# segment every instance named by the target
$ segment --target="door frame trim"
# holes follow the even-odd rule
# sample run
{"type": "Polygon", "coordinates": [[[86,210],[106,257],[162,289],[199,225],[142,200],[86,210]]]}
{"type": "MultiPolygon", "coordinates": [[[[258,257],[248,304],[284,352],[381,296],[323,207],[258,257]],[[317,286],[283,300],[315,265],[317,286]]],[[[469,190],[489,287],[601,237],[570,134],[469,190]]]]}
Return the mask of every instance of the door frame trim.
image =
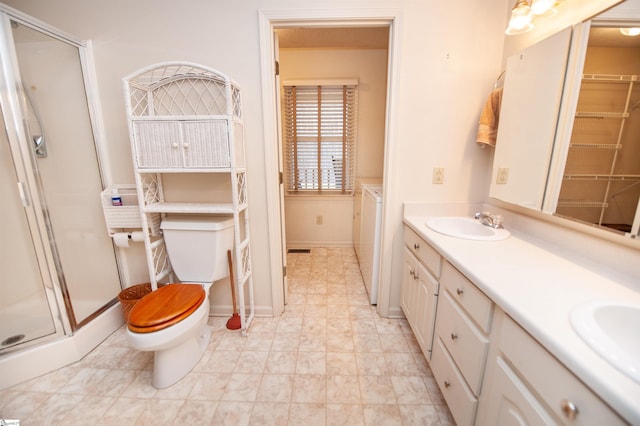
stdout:
{"type": "Polygon", "coordinates": [[[282,268],[283,263],[281,245],[281,221],[279,203],[279,178],[278,157],[280,152],[277,123],[275,75],[274,29],[289,26],[325,27],[358,27],[382,25],[389,27],[388,64],[386,113],[382,227],[381,248],[380,280],[377,311],[381,316],[388,317],[390,313],[390,301],[392,270],[392,254],[393,232],[396,227],[391,221],[395,216],[393,206],[399,202],[392,193],[395,183],[394,179],[397,161],[398,94],[400,85],[400,60],[402,25],[402,11],[398,9],[361,8],[357,9],[284,10],[259,10],[259,24],[263,113],[263,135],[265,154],[267,208],[273,316],[280,316],[284,311],[284,297],[281,283],[283,279],[282,268]]]}

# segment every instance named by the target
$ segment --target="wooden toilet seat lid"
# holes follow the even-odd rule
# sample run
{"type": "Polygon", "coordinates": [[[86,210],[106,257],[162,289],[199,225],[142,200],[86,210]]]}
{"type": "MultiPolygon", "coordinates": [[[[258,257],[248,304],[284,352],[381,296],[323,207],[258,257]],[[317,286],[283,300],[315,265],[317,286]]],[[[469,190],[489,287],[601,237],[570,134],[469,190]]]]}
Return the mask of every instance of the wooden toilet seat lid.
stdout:
{"type": "Polygon", "coordinates": [[[128,327],[130,331],[141,333],[147,333],[159,330],[170,326],[182,320],[191,314],[199,307],[206,297],[206,293],[203,287],[198,284],[170,284],[159,288],[142,298],[131,310],[128,322],[128,327]]]}

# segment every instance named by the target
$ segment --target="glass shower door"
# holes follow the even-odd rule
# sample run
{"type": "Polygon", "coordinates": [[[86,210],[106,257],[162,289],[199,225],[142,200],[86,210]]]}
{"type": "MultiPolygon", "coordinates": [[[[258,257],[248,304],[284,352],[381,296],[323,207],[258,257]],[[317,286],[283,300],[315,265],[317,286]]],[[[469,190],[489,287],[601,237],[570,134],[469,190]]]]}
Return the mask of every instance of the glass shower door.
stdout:
{"type": "MultiPolygon", "coordinates": [[[[49,305],[49,301],[41,272],[47,272],[41,270],[33,240],[31,236],[27,214],[23,206],[17,173],[12,158],[6,134],[3,130],[0,134],[0,196],[2,200],[0,204],[0,232],[3,241],[0,245],[0,266],[4,283],[0,287],[0,350],[29,342],[56,333],[56,328],[49,305]]],[[[2,116],[0,116],[0,124],[5,128],[2,116]]],[[[55,307],[55,301],[52,297],[52,301],[55,307]]]]}
{"type": "Polygon", "coordinates": [[[4,322],[17,324],[27,330],[28,319],[48,303],[50,327],[36,335],[71,333],[114,303],[120,288],[120,281],[113,244],[106,230],[100,197],[103,185],[85,82],[83,62],[83,44],[41,26],[0,14],[0,96],[5,132],[0,161],[1,194],[5,205],[0,208],[4,244],[0,264],[8,277],[0,282],[0,328],[4,322]],[[11,248],[14,240],[23,242],[21,251],[11,248]],[[23,309],[22,304],[33,303],[37,308],[23,309]],[[36,257],[27,250],[30,242],[36,257]],[[38,274],[42,278],[36,283],[38,274]]]}

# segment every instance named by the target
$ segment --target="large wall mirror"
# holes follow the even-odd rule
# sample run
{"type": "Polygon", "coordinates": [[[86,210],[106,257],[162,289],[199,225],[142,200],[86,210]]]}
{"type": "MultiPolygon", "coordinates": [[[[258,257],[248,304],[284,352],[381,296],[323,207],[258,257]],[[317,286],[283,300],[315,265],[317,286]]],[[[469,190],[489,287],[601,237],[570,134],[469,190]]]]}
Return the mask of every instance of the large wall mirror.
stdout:
{"type": "MultiPolygon", "coordinates": [[[[615,13],[616,6],[593,20],[575,25],[565,50],[564,30],[508,59],[502,107],[494,160],[490,197],[593,226],[625,236],[638,237],[640,230],[640,36],[624,36],[619,28],[640,27],[640,8],[615,13]],[[523,79],[529,73],[545,77],[536,81],[523,79]],[[524,72],[516,68],[524,65],[532,67],[524,72]],[[522,61],[521,57],[538,58],[534,61],[522,61]],[[563,73],[560,81],[549,76],[563,73]]],[[[637,0],[628,3],[640,4],[637,0]]]]}
{"type": "Polygon", "coordinates": [[[573,122],[568,142],[562,140],[565,150],[561,153],[565,161],[557,196],[549,192],[550,202],[555,201],[555,214],[629,235],[637,236],[640,228],[640,210],[638,204],[640,197],[640,35],[630,36],[624,34],[633,23],[611,25],[607,22],[599,23],[596,19],[590,26],[577,98],[577,103],[571,118],[573,122]]]}

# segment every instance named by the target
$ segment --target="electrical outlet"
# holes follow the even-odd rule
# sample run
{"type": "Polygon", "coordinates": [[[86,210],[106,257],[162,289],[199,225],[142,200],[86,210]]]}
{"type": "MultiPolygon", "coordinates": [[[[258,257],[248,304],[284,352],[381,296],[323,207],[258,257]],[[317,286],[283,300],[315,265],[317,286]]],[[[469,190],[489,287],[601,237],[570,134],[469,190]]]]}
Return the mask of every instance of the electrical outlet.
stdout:
{"type": "Polygon", "coordinates": [[[498,168],[497,176],[496,181],[497,184],[506,184],[508,180],[509,168],[498,168]]]}
{"type": "Polygon", "coordinates": [[[432,183],[435,184],[443,184],[444,180],[444,168],[438,167],[434,167],[433,170],[433,178],[432,183]]]}
{"type": "Polygon", "coordinates": [[[322,225],[323,223],[323,216],[321,215],[317,215],[315,221],[316,225],[322,225]]]}

